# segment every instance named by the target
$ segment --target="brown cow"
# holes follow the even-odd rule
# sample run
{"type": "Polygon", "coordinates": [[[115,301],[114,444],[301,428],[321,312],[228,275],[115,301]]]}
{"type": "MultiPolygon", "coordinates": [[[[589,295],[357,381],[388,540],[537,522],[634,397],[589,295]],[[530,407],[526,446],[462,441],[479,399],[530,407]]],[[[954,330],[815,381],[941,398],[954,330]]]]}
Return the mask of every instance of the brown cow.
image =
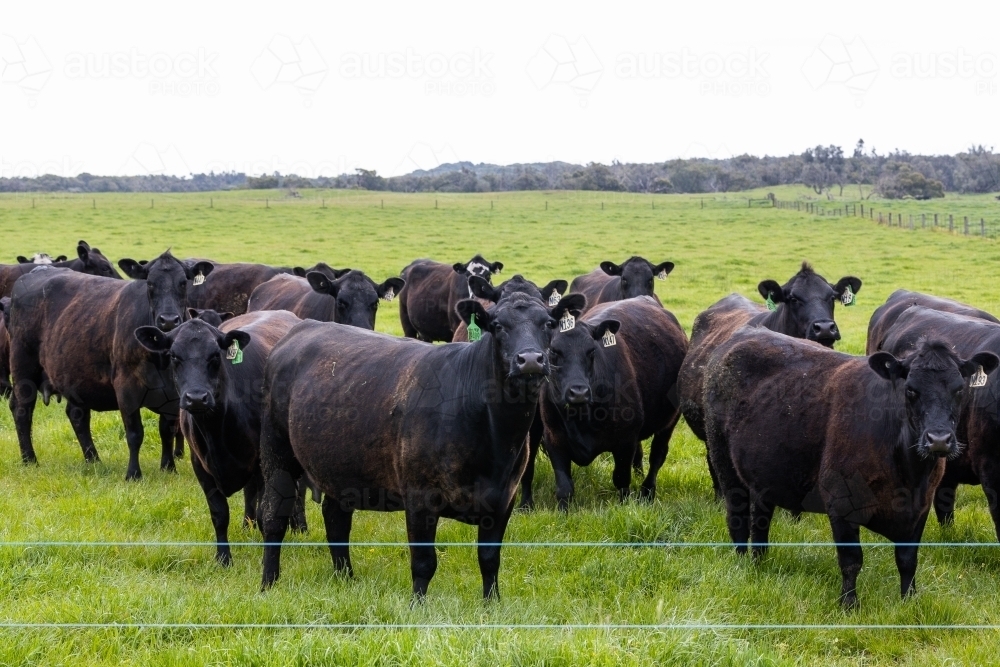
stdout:
{"type": "Polygon", "coordinates": [[[13,265],[0,265],[0,297],[11,295],[14,284],[18,278],[41,266],[60,268],[65,268],[85,274],[90,275],[121,279],[122,277],[107,258],[96,248],[91,248],[84,240],[78,242],[77,252],[78,258],[68,261],[58,261],[47,264],[41,264],[30,262],[23,262],[13,265]]]}
{"type": "Polygon", "coordinates": [[[374,331],[379,299],[390,301],[403,289],[404,280],[392,276],[378,285],[361,271],[349,270],[333,280],[325,271],[311,271],[305,279],[295,276],[277,276],[254,290],[249,303],[249,311],[268,310],[286,310],[292,312],[302,319],[341,323],[374,331]]]}
{"type": "Polygon", "coordinates": [[[650,296],[659,301],[654,292],[653,279],[657,277],[665,280],[674,267],[672,262],[666,261],[656,265],[641,257],[633,256],[620,265],[607,261],[601,262],[600,266],[589,273],[575,278],[570,285],[570,292],[584,294],[587,299],[588,308],[592,308],[598,304],[641,296],[650,296]]]}
{"type": "Polygon", "coordinates": [[[400,294],[400,319],[405,336],[430,342],[451,340],[461,321],[455,309],[458,302],[473,296],[469,283],[470,276],[477,276],[489,282],[492,275],[500,272],[504,265],[500,262],[490,262],[478,254],[466,263],[457,263],[451,266],[426,259],[416,260],[402,270],[401,275],[407,284],[400,294]]]}

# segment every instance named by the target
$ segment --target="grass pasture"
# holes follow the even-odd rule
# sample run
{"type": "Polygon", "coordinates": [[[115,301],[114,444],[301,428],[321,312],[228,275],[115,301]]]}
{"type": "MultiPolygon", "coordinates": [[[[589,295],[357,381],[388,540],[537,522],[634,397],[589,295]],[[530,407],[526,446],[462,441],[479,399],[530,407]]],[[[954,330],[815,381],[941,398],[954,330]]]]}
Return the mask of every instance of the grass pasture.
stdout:
{"type": "MultiPolygon", "coordinates": [[[[325,546],[286,547],[281,580],[270,592],[259,594],[261,548],[235,547],[233,568],[217,567],[212,546],[148,544],[212,541],[213,533],[204,498],[186,459],[175,476],[160,472],[155,418],[147,413],[142,482],[124,483],[127,449],[117,413],[95,414],[93,429],[102,464],[85,464],[61,405],[39,407],[34,427],[39,467],[21,466],[10,411],[0,405],[0,624],[0,664],[467,664],[886,664],[995,663],[998,630],[845,628],[835,626],[1000,625],[1000,552],[981,489],[962,487],[954,527],[944,530],[930,518],[924,542],[982,542],[985,546],[922,547],[917,596],[901,602],[891,547],[869,532],[857,612],[843,613],[837,605],[840,577],[833,546],[777,547],[759,565],[736,557],[728,547],[641,547],[648,542],[726,542],[724,511],[713,500],[702,445],[682,423],[676,430],[654,504],[617,503],[609,457],[574,473],[577,494],[567,517],[556,512],[552,469],[542,455],[536,468],[536,511],[513,516],[506,542],[615,542],[637,546],[506,546],[500,576],[502,601],[483,605],[474,547],[444,546],[426,604],[411,610],[408,554],[403,545],[354,547],[354,580],[335,578],[325,546]],[[398,628],[201,628],[171,624],[218,624],[439,626],[398,628]],[[11,627],[15,624],[139,623],[172,625],[146,628],[11,627]],[[61,546],[24,544],[57,541],[143,543],[147,546],[61,546]],[[809,629],[717,627],[745,625],[811,625],[809,629]]],[[[502,279],[519,272],[537,282],[579,275],[606,259],[621,261],[634,253],[677,266],[656,292],[688,330],[699,311],[733,290],[756,297],[756,284],[767,277],[784,283],[806,258],[831,282],[851,273],[864,281],[856,307],[837,309],[842,351],[863,354],[868,317],[895,288],[904,287],[956,298],[998,313],[1000,292],[994,285],[1000,247],[993,238],[966,237],[939,229],[891,229],[860,218],[822,217],[746,204],[766,192],[664,196],[574,192],[447,195],[305,191],[297,199],[277,190],[187,194],[0,196],[3,261],[34,252],[69,253],[82,237],[112,258],[149,259],[170,245],[177,256],[309,265],[317,261],[363,269],[379,282],[419,256],[462,262],[477,252],[506,264],[502,279]]],[[[949,213],[996,221],[1000,206],[991,196],[950,197],[935,202],[873,203],[879,211],[949,213]]],[[[357,513],[352,538],[359,543],[405,541],[402,514],[357,513]]],[[[780,511],[771,532],[774,542],[830,542],[827,518],[809,515],[796,524],[780,511]]],[[[437,536],[441,542],[474,542],[473,528],[444,520],[437,536]]],[[[397,302],[380,305],[377,329],[401,336],[397,302]]],[[[310,531],[285,543],[320,542],[324,536],[319,506],[309,502],[310,531]]],[[[774,188],[782,201],[813,196],[806,188],[774,188]]],[[[257,534],[235,525],[229,533],[234,542],[260,540],[257,534]]]]}

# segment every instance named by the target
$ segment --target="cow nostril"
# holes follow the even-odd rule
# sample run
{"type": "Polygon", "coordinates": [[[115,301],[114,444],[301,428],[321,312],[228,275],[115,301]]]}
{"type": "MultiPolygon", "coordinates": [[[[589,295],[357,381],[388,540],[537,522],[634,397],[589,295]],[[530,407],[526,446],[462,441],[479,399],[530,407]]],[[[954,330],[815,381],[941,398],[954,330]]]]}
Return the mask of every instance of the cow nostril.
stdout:
{"type": "Polygon", "coordinates": [[[545,358],[543,354],[537,354],[536,357],[536,362],[540,365],[544,365],[545,361],[545,358]]]}
{"type": "Polygon", "coordinates": [[[515,359],[516,365],[520,366],[524,365],[526,361],[524,356],[519,354],[518,354],[515,359]]]}

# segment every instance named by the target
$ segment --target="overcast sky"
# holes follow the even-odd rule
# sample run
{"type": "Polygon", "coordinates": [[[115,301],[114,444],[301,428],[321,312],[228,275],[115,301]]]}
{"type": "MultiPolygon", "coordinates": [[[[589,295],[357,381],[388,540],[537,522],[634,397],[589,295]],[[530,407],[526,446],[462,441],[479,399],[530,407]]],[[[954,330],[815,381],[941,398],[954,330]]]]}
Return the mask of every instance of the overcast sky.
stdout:
{"type": "Polygon", "coordinates": [[[954,2],[924,6],[900,3],[604,2],[600,4],[528,2],[479,3],[193,2],[174,0],[168,3],[80,3],[4,2],[0,24],[0,175],[189,173],[216,170],[334,175],[365,166],[392,175],[456,160],[505,164],[542,161],[653,162],[677,157],[788,154],[818,143],[842,145],[848,153],[859,137],[882,153],[898,148],[915,153],[956,153],[975,143],[1000,146],[1000,3],[954,2]]]}

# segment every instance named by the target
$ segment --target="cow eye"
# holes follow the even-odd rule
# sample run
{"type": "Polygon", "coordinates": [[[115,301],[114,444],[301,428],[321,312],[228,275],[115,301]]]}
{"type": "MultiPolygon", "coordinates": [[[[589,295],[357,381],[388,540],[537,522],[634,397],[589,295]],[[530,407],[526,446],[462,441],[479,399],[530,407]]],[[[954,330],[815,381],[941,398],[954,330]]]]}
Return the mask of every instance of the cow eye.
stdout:
{"type": "Polygon", "coordinates": [[[216,354],[209,358],[208,364],[210,369],[215,369],[219,367],[221,363],[220,355],[216,354]]]}
{"type": "Polygon", "coordinates": [[[910,401],[914,400],[919,396],[918,392],[908,387],[905,392],[906,396],[910,401]]]}
{"type": "Polygon", "coordinates": [[[545,322],[545,327],[550,329],[554,329],[557,323],[555,319],[550,319],[545,322]]]}

